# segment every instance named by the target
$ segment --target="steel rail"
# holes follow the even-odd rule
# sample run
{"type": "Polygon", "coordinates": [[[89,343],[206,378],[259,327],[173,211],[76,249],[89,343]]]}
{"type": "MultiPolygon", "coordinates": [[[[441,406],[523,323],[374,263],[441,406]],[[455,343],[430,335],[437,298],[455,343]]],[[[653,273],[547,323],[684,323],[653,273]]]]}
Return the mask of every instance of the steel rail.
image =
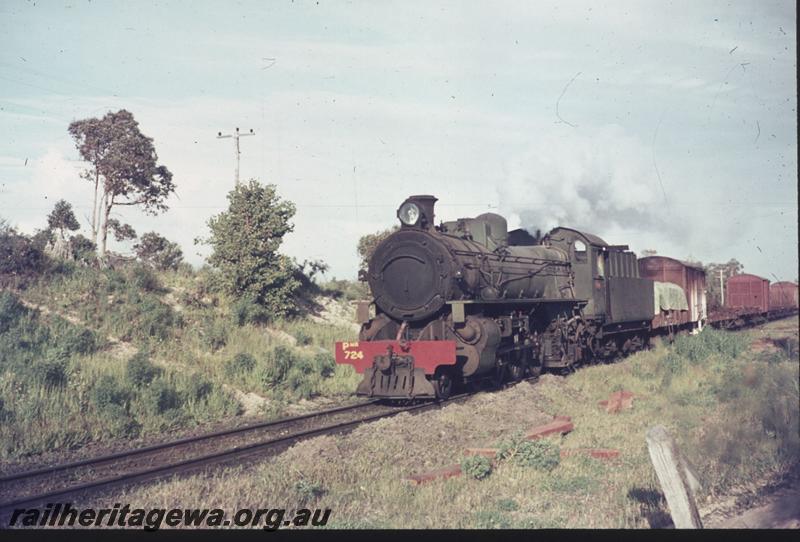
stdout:
{"type": "MultiPolygon", "coordinates": [[[[244,457],[265,449],[319,435],[334,433],[356,427],[361,424],[395,416],[402,413],[426,410],[464,399],[474,394],[469,392],[453,396],[447,399],[408,406],[358,419],[315,428],[204,455],[143,470],[128,473],[29,496],[0,504],[0,512],[23,505],[38,504],[54,498],[98,488],[109,488],[156,480],[201,467],[224,463],[230,460],[244,457]]],[[[36,477],[70,469],[103,464],[119,459],[125,459],[152,452],[213,439],[286,424],[361,408],[379,403],[379,399],[301,415],[247,425],[162,443],[140,448],[68,463],[31,470],[0,477],[0,483],[36,477]]],[[[537,375],[521,379],[516,382],[538,380],[537,375]]],[[[789,316],[782,316],[772,320],[781,320],[789,316]]],[[[751,324],[742,327],[754,327],[759,324],[751,324]]]]}
{"type": "MultiPolygon", "coordinates": [[[[328,425],[277,437],[240,447],[233,448],[177,462],[170,463],[147,469],[101,479],[25,497],[11,501],[0,503],[0,512],[6,512],[10,509],[22,506],[52,502],[54,498],[100,488],[108,489],[119,486],[157,480],[176,474],[206,466],[216,465],[234,459],[240,459],[256,452],[319,435],[334,433],[354,428],[361,424],[380,419],[392,417],[405,412],[411,412],[441,407],[446,404],[469,397],[472,393],[464,393],[442,401],[424,403],[395,409],[389,412],[380,413],[357,419],[328,425]]],[[[305,415],[297,418],[306,419],[311,415],[305,415]]],[[[118,456],[127,457],[123,454],[113,454],[118,456]]],[[[374,401],[359,406],[378,402],[374,401]]]]}
{"type": "Polygon", "coordinates": [[[204,441],[226,436],[234,435],[317,417],[353,410],[376,404],[380,400],[373,400],[365,402],[284,418],[251,424],[229,429],[193,436],[134,449],[62,464],[54,465],[7,475],[0,476],[0,484],[27,478],[32,478],[65,470],[110,462],[117,459],[128,458],[147,453],[204,441]]]}

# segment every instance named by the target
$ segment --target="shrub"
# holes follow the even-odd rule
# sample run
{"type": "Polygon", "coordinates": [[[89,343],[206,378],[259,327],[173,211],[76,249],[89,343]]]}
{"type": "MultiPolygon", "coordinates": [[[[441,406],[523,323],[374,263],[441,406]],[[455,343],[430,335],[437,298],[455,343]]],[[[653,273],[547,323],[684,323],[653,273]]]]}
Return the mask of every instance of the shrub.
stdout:
{"type": "Polygon", "coordinates": [[[312,337],[309,333],[302,329],[295,330],[294,336],[297,341],[298,345],[309,345],[312,341],[312,337]]]}
{"type": "Polygon", "coordinates": [[[662,365],[670,375],[678,375],[683,373],[686,367],[685,357],[675,352],[668,352],[661,361],[662,365]]]}
{"type": "Polygon", "coordinates": [[[519,509],[518,503],[513,499],[507,498],[503,498],[505,499],[500,499],[497,503],[497,509],[504,511],[515,511],[519,509]]]}
{"type": "Polygon", "coordinates": [[[317,365],[314,359],[303,355],[295,358],[289,371],[302,375],[318,374],[317,365]]]}
{"type": "Polygon", "coordinates": [[[116,404],[110,404],[103,410],[103,418],[112,435],[117,437],[130,438],[135,438],[140,434],[141,426],[130,414],[124,406],[116,404]]]}
{"type": "Polygon", "coordinates": [[[335,358],[330,354],[326,352],[320,352],[315,356],[314,361],[317,371],[322,377],[327,378],[331,377],[334,375],[336,367],[335,358]]]}
{"type": "Polygon", "coordinates": [[[560,462],[560,456],[559,447],[552,442],[544,439],[531,440],[525,439],[521,432],[517,432],[513,436],[506,440],[500,442],[498,456],[501,460],[513,460],[515,464],[524,467],[531,467],[538,470],[549,471],[558,466],[560,462]]]}
{"type": "Polygon", "coordinates": [[[4,400],[0,396],[0,422],[4,423],[8,422],[12,422],[14,419],[14,413],[10,409],[6,407],[4,400]]]}
{"type": "Polygon", "coordinates": [[[14,326],[21,317],[28,313],[28,309],[22,305],[14,295],[8,292],[0,292],[0,333],[4,333],[14,326]]]}
{"type": "Polygon", "coordinates": [[[96,244],[89,239],[80,234],[77,234],[70,238],[69,243],[70,251],[74,260],[78,262],[87,263],[87,264],[93,262],[96,258],[96,244]]]}
{"type": "Polygon", "coordinates": [[[163,287],[159,279],[152,269],[141,265],[136,265],[130,269],[130,280],[132,284],[136,289],[148,292],[158,292],[163,291],[163,287]]]}
{"type": "Polygon", "coordinates": [[[316,386],[313,377],[294,369],[289,371],[285,381],[285,385],[295,398],[302,399],[308,399],[316,394],[316,386]]]}
{"type": "Polygon", "coordinates": [[[118,323],[128,329],[128,334],[135,338],[145,340],[152,339],[163,341],[170,337],[173,328],[183,323],[179,316],[175,314],[171,307],[150,296],[137,299],[131,304],[127,304],[120,315],[121,321],[118,323]]]}
{"type": "Polygon", "coordinates": [[[345,280],[339,280],[333,279],[321,285],[322,290],[327,294],[335,298],[342,298],[348,301],[367,299],[369,296],[369,288],[366,282],[360,282],[345,280]]]}
{"type": "Polygon", "coordinates": [[[552,442],[542,439],[526,441],[518,448],[514,459],[517,465],[525,467],[531,467],[539,470],[548,471],[552,470],[558,466],[560,462],[560,454],[559,447],[552,442]]]}
{"type": "Polygon", "coordinates": [[[238,353],[232,358],[226,362],[225,367],[226,374],[233,376],[245,374],[252,372],[256,365],[256,361],[254,357],[247,353],[242,353],[238,353]]]}
{"type": "Polygon", "coordinates": [[[205,330],[203,337],[204,343],[214,352],[224,347],[227,343],[229,331],[228,326],[225,322],[214,319],[207,319],[204,326],[205,330]]]}
{"type": "Polygon", "coordinates": [[[265,387],[273,387],[279,384],[285,380],[291,367],[295,364],[296,358],[293,352],[289,349],[283,346],[279,346],[269,352],[267,357],[261,365],[259,373],[259,378],[265,387]]]}
{"type": "Polygon", "coordinates": [[[17,275],[35,275],[45,270],[49,260],[41,249],[36,246],[30,238],[22,234],[17,233],[15,229],[10,227],[4,222],[0,220],[0,274],[17,275]]]}
{"type": "Polygon", "coordinates": [[[207,241],[214,249],[208,260],[220,272],[215,276],[224,291],[237,298],[250,297],[267,310],[270,316],[280,316],[290,313],[296,306],[293,297],[300,284],[294,277],[294,267],[291,260],[278,252],[284,236],[294,228],[290,221],[295,212],[295,205],[280,198],[274,185],[263,186],[254,180],[238,185],[228,194],[229,206],[227,210],[209,219],[208,224],[211,234],[207,241]]]}
{"type": "Polygon", "coordinates": [[[180,395],[174,387],[163,380],[155,380],[145,392],[143,396],[146,411],[152,415],[162,415],[172,410],[180,409],[182,402],[180,395]]]}
{"type": "Polygon", "coordinates": [[[150,384],[162,371],[150,362],[148,354],[143,351],[139,351],[130,358],[127,362],[125,372],[127,381],[135,387],[141,387],[150,384]]]}
{"type": "Polygon", "coordinates": [[[70,354],[89,354],[97,351],[97,338],[94,332],[88,329],[79,327],[66,323],[62,325],[57,341],[62,349],[70,354]]]}
{"type": "Polygon", "coordinates": [[[461,468],[464,475],[479,480],[481,480],[489,476],[492,471],[491,461],[486,457],[477,455],[475,456],[469,456],[464,458],[461,463],[461,468]]]}
{"type": "Polygon", "coordinates": [[[252,297],[245,297],[236,301],[232,307],[232,313],[234,321],[238,326],[243,326],[247,324],[261,324],[269,322],[271,318],[271,312],[252,297]]]}
{"type": "Polygon", "coordinates": [[[59,388],[65,386],[68,380],[67,367],[67,361],[63,355],[56,354],[37,362],[33,366],[33,374],[35,379],[46,389],[59,388]]]}
{"type": "Polygon", "coordinates": [[[322,485],[316,482],[312,482],[302,477],[294,486],[294,490],[301,504],[304,504],[314,500],[322,496],[326,493],[322,485]]]}
{"type": "Polygon", "coordinates": [[[156,232],[147,232],[142,235],[138,243],[133,246],[134,250],[137,256],[140,260],[149,264],[160,270],[165,270],[169,269],[176,270],[182,262],[183,258],[182,250],[177,244],[168,240],[156,232]]]}
{"type": "Polygon", "coordinates": [[[195,373],[192,373],[185,382],[183,393],[187,401],[199,401],[210,395],[214,390],[214,384],[209,380],[195,373]]]}
{"type": "Polygon", "coordinates": [[[501,512],[493,510],[480,510],[474,513],[474,528],[481,529],[508,529],[512,527],[512,523],[507,515],[501,512]]]}
{"type": "Polygon", "coordinates": [[[95,384],[91,391],[91,401],[99,410],[104,411],[108,410],[114,405],[124,407],[126,410],[130,399],[130,395],[120,384],[115,377],[108,375],[103,375],[95,384]]]}
{"type": "Polygon", "coordinates": [[[693,336],[682,335],[677,337],[674,343],[674,353],[694,364],[705,360],[712,355],[721,355],[727,358],[734,359],[749,347],[749,339],[745,333],[734,333],[718,330],[708,326],[700,334],[693,336]]]}

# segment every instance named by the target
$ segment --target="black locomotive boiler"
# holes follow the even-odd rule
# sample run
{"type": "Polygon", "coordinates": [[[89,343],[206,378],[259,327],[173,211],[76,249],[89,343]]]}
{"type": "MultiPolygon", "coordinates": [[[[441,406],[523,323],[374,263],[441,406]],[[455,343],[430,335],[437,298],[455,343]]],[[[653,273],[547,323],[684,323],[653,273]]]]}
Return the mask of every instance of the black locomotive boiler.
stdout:
{"type": "MultiPolygon", "coordinates": [[[[505,218],[492,213],[435,224],[434,196],[410,196],[396,211],[402,227],[378,245],[369,262],[367,276],[375,307],[375,317],[369,318],[369,303],[359,305],[360,332],[358,341],[336,343],[336,363],[353,365],[364,376],[356,392],[360,395],[390,398],[441,398],[450,395],[454,385],[480,381],[502,382],[540,373],[545,368],[564,370],[582,362],[606,359],[643,347],[650,335],[655,314],[688,308],[659,305],[657,281],[640,278],[636,255],[625,246],[613,246],[594,235],[563,227],[552,229],[538,245],[524,229],[508,232],[505,218]]],[[[699,326],[702,320],[687,323],[684,317],[682,326],[699,326]]]]}

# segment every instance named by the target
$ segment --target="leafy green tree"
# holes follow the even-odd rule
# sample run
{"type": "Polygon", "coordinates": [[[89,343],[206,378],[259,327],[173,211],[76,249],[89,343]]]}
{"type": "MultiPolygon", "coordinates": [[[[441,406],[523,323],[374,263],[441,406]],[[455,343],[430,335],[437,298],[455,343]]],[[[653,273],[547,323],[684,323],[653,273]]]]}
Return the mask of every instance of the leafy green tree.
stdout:
{"type": "Polygon", "coordinates": [[[133,227],[128,224],[123,224],[117,219],[113,218],[108,220],[108,227],[114,235],[115,240],[119,242],[136,239],[137,235],[133,227]]]}
{"type": "Polygon", "coordinates": [[[183,255],[182,251],[177,243],[171,242],[156,232],[148,232],[142,235],[138,243],[134,245],[134,251],[139,259],[146,263],[148,263],[161,270],[172,269],[177,269],[179,265],[183,260],[183,255]]]}
{"type": "Polygon", "coordinates": [[[75,261],[88,264],[95,260],[96,248],[96,244],[89,239],[80,234],[78,234],[71,237],[69,241],[69,246],[72,257],[75,261]]]}
{"type": "Polygon", "coordinates": [[[19,233],[4,220],[0,217],[0,274],[11,275],[31,275],[44,270],[48,260],[41,248],[37,247],[29,237],[23,234],[19,233]]]}
{"type": "Polygon", "coordinates": [[[274,316],[286,315],[294,308],[293,296],[300,284],[294,276],[295,267],[289,258],[277,252],[285,235],[294,229],[290,221],[295,212],[295,205],[278,197],[275,186],[270,184],[263,186],[253,179],[246,184],[239,185],[228,194],[229,209],[208,220],[211,235],[208,241],[213,250],[208,262],[219,271],[217,278],[221,287],[230,294],[242,298],[246,297],[263,306],[274,316]]]}
{"type": "Polygon", "coordinates": [[[157,164],[158,160],[152,139],[142,134],[136,121],[131,113],[123,109],[115,113],[110,112],[100,119],[90,118],[72,122],[68,129],[81,156],[91,166],[81,175],[95,185],[92,220],[92,241],[96,243],[100,237],[100,257],[105,257],[110,212],[115,205],[142,206],[145,212],[155,214],[166,210],[165,200],[174,190],[171,173],[165,166],[157,164]]]}
{"type": "Polygon", "coordinates": [[[72,209],[72,205],[61,198],[56,204],[52,212],[47,216],[48,226],[49,230],[58,230],[62,240],[65,240],[65,230],[75,231],[80,227],[72,209]]]}
{"type": "Polygon", "coordinates": [[[360,264],[360,270],[366,271],[368,267],[369,261],[377,245],[393,233],[399,229],[398,225],[393,227],[371,234],[364,235],[359,239],[357,247],[357,253],[361,259],[360,264]]]}

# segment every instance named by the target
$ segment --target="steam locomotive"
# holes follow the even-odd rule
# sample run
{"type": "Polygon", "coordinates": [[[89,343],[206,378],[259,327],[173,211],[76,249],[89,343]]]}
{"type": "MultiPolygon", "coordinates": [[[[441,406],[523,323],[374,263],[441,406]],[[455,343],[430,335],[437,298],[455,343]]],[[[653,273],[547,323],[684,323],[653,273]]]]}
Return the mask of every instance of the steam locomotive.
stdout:
{"type": "MultiPolygon", "coordinates": [[[[358,304],[357,317],[361,327],[358,342],[336,342],[336,363],[353,365],[363,376],[356,394],[390,399],[447,398],[456,386],[471,383],[499,384],[538,375],[543,369],[566,371],[581,363],[604,361],[643,348],[654,335],[698,330],[707,322],[704,271],[696,266],[660,256],[639,259],[624,245],[610,245],[595,235],[563,227],[554,228],[539,242],[523,229],[508,231],[505,218],[492,212],[435,225],[435,196],[421,195],[408,197],[396,211],[402,227],[375,247],[366,275],[374,300],[358,304]],[[375,317],[370,317],[370,305],[375,304],[375,317]]],[[[724,326],[749,314],[740,312],[714,322],[724,326]]]]}

